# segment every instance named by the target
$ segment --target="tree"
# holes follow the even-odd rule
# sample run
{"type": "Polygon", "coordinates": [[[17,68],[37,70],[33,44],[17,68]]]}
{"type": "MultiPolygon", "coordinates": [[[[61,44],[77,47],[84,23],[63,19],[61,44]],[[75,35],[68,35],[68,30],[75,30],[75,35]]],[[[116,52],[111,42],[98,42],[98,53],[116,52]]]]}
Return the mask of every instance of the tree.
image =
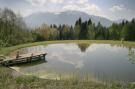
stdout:
{"type": "Polygon", "coordinates": [[[109,27],[110,39],[115,40],[120,40],[121,34],[121,30],[120,25],[119,25],[115,23],[114,22],[110,28],[109,27]]]}
{"type": "Polygon", "coordinates": [[[87,27],[88,31],[88,35],[87,33],[88,37],[88,39],[92,39],[90,40],[95,39],[95,24],[92,23],[91,19],[89,19],[87,27]]]}
{"type": "Polygon", "coordinates": [[[75,32],[74,35],[75,39],[79,39],[80,32],[81,28],[81,24],[82,24],[81,18],[78,18],[80,19],[76,21],[74,28],[75,32]]]}
{"type": "Polygon", "coordinates": [[[99,23],[101,22],[99,22],[96,28],[95,37],[95,39],[100,40],[106,39],[105,38],[105,34],[104,27],[99,23]]]}
{"type": "Polygon", "coordinates": [[[69,29],[70,29],[68,25],[63,25],[62,28],[62,37],[64,40],[68,40],[69,38],[69,29]]]}
{"type": "Polygon", "coordinates": [[[10,46],[19,44],[24,43],[30,41],[32,41],[31,33],[29,32],[26,26],[24,21],[23,21],[21,16],[20,15],[16,15],[12,10],[5,8],[4,10],[3,8],[0,12],[0,19],[1,17],[0,22],[0,39],[3,44],[3,46],[10,46]]]}
{"type": "Polygon", "coordinates": [[[73,40],[75,38],[74,35],[74,30],[72,25],[69,30],[69,39],[73,40]]]}
{"type": "Polygon", "coordinates": [[[86,20],[84,23],[82,23],[80,32],[79,37],[79,39],[88,39],[88,31],[87,24],[88,24],[86,20]]]}
{"type": "Polygon", "coordinates": [[[135,23],[133,22],[129,23],[126,23],[128,24],[124,25],[122,32],[122,36],[124,40],[128,40],[133,41],[135,40],[135,23]]]}
{"type": "Polygon", "coordinates": [[[57,39],[62,40],[62,26],[60,24],[58,28],[59,34],[59,38],[57,39]]]}

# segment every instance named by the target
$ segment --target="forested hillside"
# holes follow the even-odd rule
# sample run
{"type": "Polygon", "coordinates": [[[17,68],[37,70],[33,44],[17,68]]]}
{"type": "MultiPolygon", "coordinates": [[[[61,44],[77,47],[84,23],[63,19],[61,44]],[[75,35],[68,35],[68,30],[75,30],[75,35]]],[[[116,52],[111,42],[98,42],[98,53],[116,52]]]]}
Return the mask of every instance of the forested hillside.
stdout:
{"type": "Polygon", "coordinates": [[[76,22],[74,27],[65,24],[61,25],[58,26],[54,24],[49,26],[49,25],[43,23],[43,25],[39,27],[33,28],[32,30],[28,28],[30,26],[27,26],[20,15],[16,15],[12,10],[6,8],[0,10],[0,47],[10,46],[24,43],[29,42],[41,41],[52,40],[77,40],[81,39],[86,40],[122,40],[135,41],[135,19],[132,19],[132,21],[124,21],[121,23],[120,24],[114,23],[109,27],[105,27],[100,24],[100,22],[96,25],[89,19],[88,21],[82,22],[81,18],[79,18],[76,22]]]}

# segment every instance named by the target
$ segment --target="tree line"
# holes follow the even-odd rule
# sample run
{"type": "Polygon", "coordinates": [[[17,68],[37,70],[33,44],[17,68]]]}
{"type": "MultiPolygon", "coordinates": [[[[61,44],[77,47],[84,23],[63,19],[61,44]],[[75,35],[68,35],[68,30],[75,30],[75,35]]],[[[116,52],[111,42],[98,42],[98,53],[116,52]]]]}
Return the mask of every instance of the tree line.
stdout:
{"type": "Polygon", "coordinates": [[[120,40],[135,41],[135,19],[132,19],[132,21],[122,21],[122,22],[118,24],[119,23],[114,23],[109,27],[105,27],[100,24],[100,22],[96,25],[89,19],[88,21],[82,22],[81,18],[80,18],[75,22],[75,26],[73,27],[74,26],[65,25],[65,24],[57,26],[55,24],[53,25],[47,26],[49,25],[44,24],[40,27],[35,30],[33,30],[33,33],[36,34],[36,38],[35,41],[54,40],[120,40]]]}
{"type": "Polygon", "coordinates": [[[76,21],[74,26],[70,26],[65,24],[57,26],[58,25],[53,24],[51,25],[43,24],[39,27],[33,28],[32,29],[27,26],[23,20],[23,19],[19,14],[15,14],[12,10],[6,8],[4,9],[0,9],[0,47],[6,46],[10,46],[24,43],[31,42],[41,41],[54,40],[120,40],[135,41],[135,19],[132,19],[132,21],[123,21],[120,23],[114,23],[109,27],[104,27],[100,22],[96,25],[89,19],[88,21],[82,22],[82,19],[80,18],[76,21]]]}

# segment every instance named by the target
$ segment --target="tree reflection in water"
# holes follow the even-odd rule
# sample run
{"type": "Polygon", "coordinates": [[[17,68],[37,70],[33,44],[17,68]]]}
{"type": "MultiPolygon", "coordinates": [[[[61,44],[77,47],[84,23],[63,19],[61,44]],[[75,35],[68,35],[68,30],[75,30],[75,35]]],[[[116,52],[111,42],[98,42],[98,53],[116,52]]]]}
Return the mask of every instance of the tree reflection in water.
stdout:
{"type": "Polygon", "coordinates": [[[83,43],[79,43],[81,44],[77,44],[81,51],[81,52],[85,52],[86,50],[90,45],[91,44],[83,43]]]}
{"type": "Polygon", "coordinates": [[[134,50],[130,47],[129,48],[128,55],[129,61],[133,64],[135,64],[135,54],[134,50]]]}

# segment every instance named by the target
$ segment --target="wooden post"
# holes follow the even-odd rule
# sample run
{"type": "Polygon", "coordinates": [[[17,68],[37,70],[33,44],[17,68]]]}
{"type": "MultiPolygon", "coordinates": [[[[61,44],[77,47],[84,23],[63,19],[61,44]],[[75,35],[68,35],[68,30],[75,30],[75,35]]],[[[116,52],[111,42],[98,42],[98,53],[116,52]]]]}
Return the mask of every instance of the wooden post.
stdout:
{"type": "Polygon", "coordinates": [[[43,54],[44,61],[45,59],[46,61],[45,56],[47,54],[43,54]]]}

